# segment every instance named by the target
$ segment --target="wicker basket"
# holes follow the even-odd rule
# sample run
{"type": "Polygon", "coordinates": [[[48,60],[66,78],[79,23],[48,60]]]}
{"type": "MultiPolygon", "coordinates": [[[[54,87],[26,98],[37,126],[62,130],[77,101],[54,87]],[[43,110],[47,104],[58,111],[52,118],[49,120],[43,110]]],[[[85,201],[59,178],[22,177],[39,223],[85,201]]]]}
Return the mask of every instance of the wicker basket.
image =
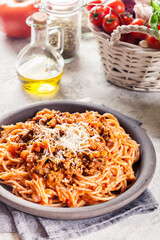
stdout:
{"type": "Polygon", "coordinates": [[[149,48],[143,48],[139,46],[119,41],[121,34],[133,32],[140,32],[145,33],[158,39],[158,35],[155,31],[144,26],[135,26],[129,25],[127,26],[123,25],[118,27],[111,35],[111,36],[103,32],[98,28],[90,24],[89,25],[90,29],[94,34],[98,43],[99,47],[99,52],[101,56],[101,60],[103,64],[104,70],[107,77],[107,80],[114,84],[127,89],[139,91],[160,91],[160,50],[156,50],[149,48]]]}

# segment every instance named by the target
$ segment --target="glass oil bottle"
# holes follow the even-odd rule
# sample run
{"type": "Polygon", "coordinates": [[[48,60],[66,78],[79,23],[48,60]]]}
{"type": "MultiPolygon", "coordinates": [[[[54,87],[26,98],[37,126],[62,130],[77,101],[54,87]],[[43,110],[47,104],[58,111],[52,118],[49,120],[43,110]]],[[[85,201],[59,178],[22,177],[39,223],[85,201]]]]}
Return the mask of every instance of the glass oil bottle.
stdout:
{"type": "Polygon", "coordinates": [[[17,58],[16,68],[18,76],[22,84],[22,87],[27,91],[33,93],[44,94],[53,92],[57,87],[60,80],[63,74],[64,62],[63,57],[60,55],[63,51],[63,31],[59,27],[55,26],[50,30],[53,34],[58,32],[58,44],[57,48],[50,45],[48,35],[48,15],[42,11],[35,13],[27,19],[27,23],[31,28],[31,41],[29,45],[22,49],[17,58]]]}

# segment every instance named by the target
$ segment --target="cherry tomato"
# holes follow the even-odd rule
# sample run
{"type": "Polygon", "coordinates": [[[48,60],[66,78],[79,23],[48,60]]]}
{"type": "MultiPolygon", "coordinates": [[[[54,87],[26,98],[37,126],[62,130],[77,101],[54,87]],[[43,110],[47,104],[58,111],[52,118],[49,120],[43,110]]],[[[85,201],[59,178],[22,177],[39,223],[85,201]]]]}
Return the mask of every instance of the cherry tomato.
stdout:
{"type": "Polygon", "coordinates": [[[150,48],[156,49],[160,49],[160,41],[157,39],[151,36],[148,36],[147,39],[148,44],[150,48]]]}
{"type": "Polygon", "coordinates": [[[89,18],[92,24],[94,24],[96,26],[100,26],[102,25],[102,21],[105,14],[104,13],[104,8],[101,6],[96,6],[92,8],[89,14],[89,18]]]}
{"type": "Polygon", "coordinates": [[[86,7],[86,8],[89,12],[93,7],[98,6],[95,4],[102,4],[102,1],[100,0],[95,0],[90,2],[89,2],[86,7]]]}
{"type": "Polygon", "coordinates": [[[120,21],[121,19],[121,24],[128,25],[135,19],[131,17],[126,15],[122,15],[120,21]]]}
{"type": "Polygon", "coordinates": [[[30,27],[26,25],[26,21],[27,17],[28,17],[38,10],[34,5],[35,5],[35,0],[15,0],[7,1],[9,0],[4,0],[0,5],[0,29],[8,35],[8,36],[18,38],[22,38],[29,37],[30,35],[30,27]]]}
{"type": "Polygon", "coordinates": [[[109,14],[110,13],[110,9],[113,9],[113,11],[111,11],[111,13],[116,15],[123,14],[125,11],[125,7],[124,3],[120,0],[112,0],[110,1],[106,4],[104,8],[105,10],[105,14],[109,14]]]}
{"type": "Polygon", "coordinates": [[[120,21],[118,17],[116,16],[118,15],[112,14],[107,14],[103,19],[102,23],[102,27],[104,31],[108,33],[112,33],[115,28],[116,30],[117,26],[121,25],[120,24],[120,21]]]}
{"type": "MultiPolygon", "coordinates": [[[[131,32],[131,35],[136,39],[141,40],[146,39],[147,35],[147,34],[136,32],[131,32]]],[[[131,25],[137,25],[142,26],[146,24],[145,20],[137,18],[138,19],[134,19],[131,23],[131,25]]]]}

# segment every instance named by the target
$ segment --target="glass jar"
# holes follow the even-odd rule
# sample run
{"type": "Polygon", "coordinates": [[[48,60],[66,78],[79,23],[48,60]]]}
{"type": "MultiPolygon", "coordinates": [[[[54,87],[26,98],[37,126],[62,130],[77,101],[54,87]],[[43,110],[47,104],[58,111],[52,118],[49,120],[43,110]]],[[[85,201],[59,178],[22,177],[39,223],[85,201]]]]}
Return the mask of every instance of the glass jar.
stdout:
{"type": "Polygon", "coordinates": [[[47,13],[37,12],[27,19],[27,23],[31,28],[31,42],[26,46],[22,49],[17,58],[16,67],[17,74],[22,84],[22,87],[27,91],[33,93],[44,94],[54,92],[58,86],[58,84],[63,74],[64,61],[60,53],[63,51],[63,32],[59,27],[55,26],[50,30],[54,34],[58,31],[58,43],[57,48],[50,45],[48,40],[48,18],[47,13]]]}
{"type": "MultiPolygon", "coordinates": [[[[64,50],[62,55],[65,60],[65,64],[66,63],[73,61],[77,55],[79,48],[80,44],[81,32],[81,13],[82,1],[80,0],[42,0],[41,3],[41,11],[44,11],[48,13],[50,17],[50,27],[57,26],[58,26],[64,30],[64,50]]],[[[50,34],[50,44],[54,46],[57,45],[57,41],[58,37],[55,37],[55,35],[50,34]]]]}

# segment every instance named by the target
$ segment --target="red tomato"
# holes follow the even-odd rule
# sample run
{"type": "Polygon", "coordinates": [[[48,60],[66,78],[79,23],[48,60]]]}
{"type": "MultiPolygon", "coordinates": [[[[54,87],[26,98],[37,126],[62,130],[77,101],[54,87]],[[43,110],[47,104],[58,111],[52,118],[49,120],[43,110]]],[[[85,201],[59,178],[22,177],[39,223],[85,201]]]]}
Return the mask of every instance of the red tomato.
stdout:
{"type": "Polygon", "coordinates": [[[104,8],[101,6],[96,6],[92,8],[89,14],[89,18],[92,24],[94,24],[96,26],[100,26],[102,25],[102,21],[104,16],[104,8]]]}
{"type": "Polygon", "coordinates": [[[106,4],[104,8],[105,10],[105,14],[109,14],[110,13],[110,9],[113,9],[113,11],[111,11],[111,13],[116,15],[123,14],[125,11],[125,7],[124,3],[120,0],[112,0],[110,1],[106,4]]]}
{"type": "Polygon", "coordinates": [[[112,14],[107,14],[103,19],[102,23],[102,27],[104,31],[108,33],[112,33],[115,28],[116,30],[117,26],[121,25],[120,24],[120,21],[118,17],[116,16],[118,15],[112,14]]]}
{"type": "MultiPolygon", "coordinates": [[[[147,36],[147,34],[136,32],[131,32],[131,34],[135,39],[142,40],[146,38],[147,36]]],[[[131,22],[131,25],[137,25],[142,26],[146,24],[145,20],[141,19],[137,19],[139,18],[135,19],[131,22]]]]}
{"type": "Polygon", "coordinates": [[[86,8],[89,12],[93,7],[98,6],[95,4],[102,4],[102,1],[100,0],[94,0],[90,2],[89,2],[86,7],[86,8]]]}
{"type": "Polygon", "coordinates": [[[149,36],[148,35],[147,40],[149,47],[153,48],[154,49],[160,49],[160,41],[157,39],[151,36],[149,36]]]}
{"type": "Polygon", "coordinates": [[[34,6],[35,4],[35,0],[13,0],[9,1],[5,0],[4,2],[3,0],[1,5],[0,3],[0,29],[8,35],[8,36],[18,38],[22,38],[29,37],[30,35],[30,27],[26,25],[26,19],[35,12],[39,10],[34,6]]]}
{"type": "Polygon", "coordinates": [[[120,21],[121,19],[121,24],[128,25],[135,19],[129,16],[125,15],[123,16],[122,14],[120,21]]]}

